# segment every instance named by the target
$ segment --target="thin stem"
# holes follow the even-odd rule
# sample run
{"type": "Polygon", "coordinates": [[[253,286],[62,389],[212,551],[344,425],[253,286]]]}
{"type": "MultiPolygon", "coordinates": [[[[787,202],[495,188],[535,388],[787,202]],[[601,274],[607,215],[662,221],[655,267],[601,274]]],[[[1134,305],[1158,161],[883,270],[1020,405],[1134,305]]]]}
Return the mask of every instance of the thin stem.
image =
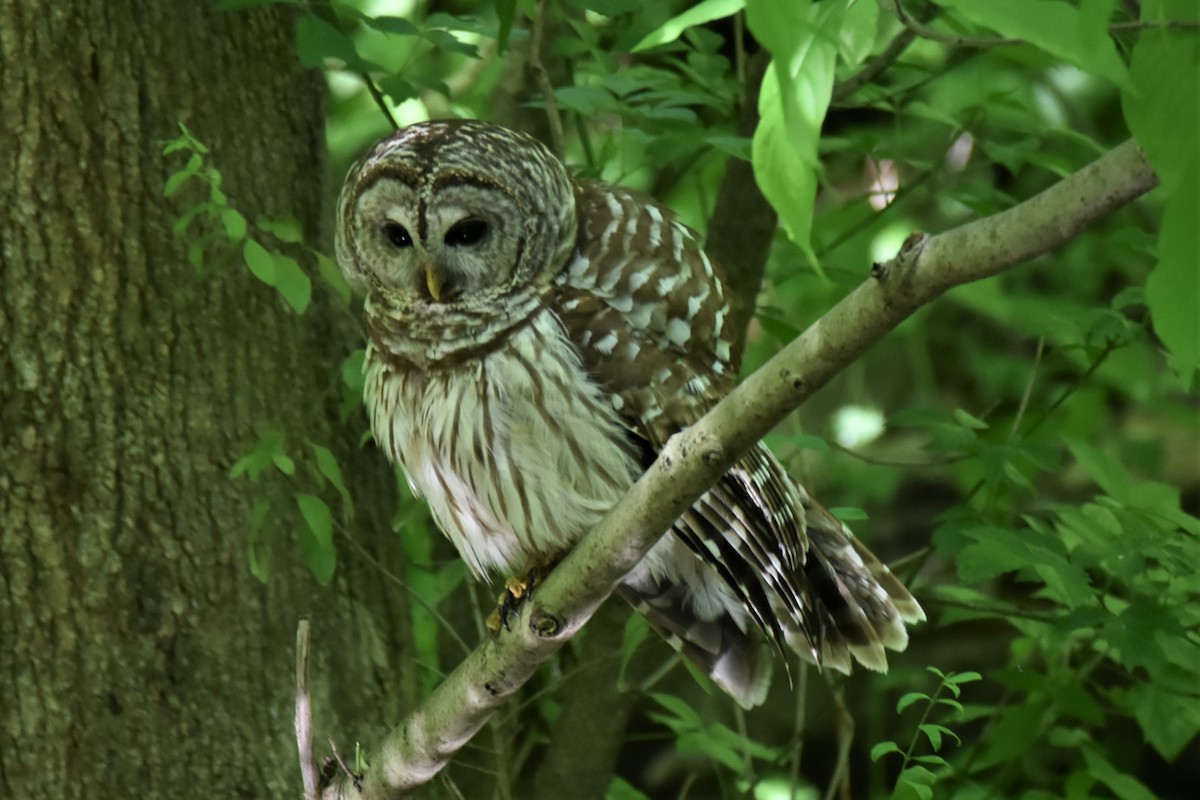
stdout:
{"type": "Polygon", "coordinates": [[[561,158],[564,152],[564,131],[552,82],[542,60],[542,49],[547,13],[547,0],[538,0],[530,46],[530,64],[536,75],[543,98],[551,140],[551,146],[554,153],[561,158]]]}
{"type": "Polygon", "coordinates": [[[383,94],[374,80],[368,73],[357,73],[363,81],[374,102],[389,122],[394,130],[399,130],[400,126],[398,122],[392,113],[383,94]]]}

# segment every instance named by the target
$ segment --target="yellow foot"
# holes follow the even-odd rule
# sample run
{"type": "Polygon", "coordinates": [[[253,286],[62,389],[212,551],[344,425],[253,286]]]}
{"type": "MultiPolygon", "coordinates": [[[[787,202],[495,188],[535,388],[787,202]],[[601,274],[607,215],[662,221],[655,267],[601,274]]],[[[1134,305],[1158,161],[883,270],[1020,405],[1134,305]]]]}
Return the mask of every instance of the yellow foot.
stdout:
{"type": "Polygon", "coordinates": [[[498,636],[501,628],[509,630],[509,618],[517,613],[521,605],[532,596],[535,587],[541,583],[543,577],[549,570],[549,566],[540,567],[535,565],[530,567],[522,577],[513,576],[506,579],[504,592],[499,595],[496,607],[488,617],[486,623],[487,627],[493,636],[498,636]]]}

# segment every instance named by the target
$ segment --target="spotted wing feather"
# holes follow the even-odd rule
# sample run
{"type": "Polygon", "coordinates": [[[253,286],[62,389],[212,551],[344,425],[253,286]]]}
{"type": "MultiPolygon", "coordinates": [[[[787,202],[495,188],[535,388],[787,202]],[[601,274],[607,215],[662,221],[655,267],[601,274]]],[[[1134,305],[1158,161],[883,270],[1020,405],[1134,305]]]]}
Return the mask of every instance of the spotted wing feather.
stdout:
{"type": "MultiPolygon", "coordinates": [[[[557,281],[557,309],[591,376],[613,395],[614,408],[653,456],[671,435],[694,423],[734,386],[737,372],[733,329],[726,325],[733,302],[719,267],[704,255],[695,235],[670,212],[630,193],[598,184],[583,184],[577,192],[580,226],[577,252],[557,281]]],[[[773,455],[761,444],[753,448],[676,522],[673,533],[717,573],[749,618],[780,650],[786,644],[817,663],[848,672],[851,655],[873,670],[886,668],[883,647],[902,648],[907,639],[902,621],[923,618],[919,607],[899,581],[836,520],[793,482],[773,455]]],[[[665,633],[681,640],[680,649],[710,671],[717,654],[683,635],[696,624],[686,619],[687,606],[666,588],[644,589],[624,592],[665,633]]],[[[756,673],[747,660],[741,667],[746,676],[756,673]]],[[[720,631],[729,647],[728,625],[720,631]]],[[[744,646],[735,661],[748,658],[744,646]]]]}

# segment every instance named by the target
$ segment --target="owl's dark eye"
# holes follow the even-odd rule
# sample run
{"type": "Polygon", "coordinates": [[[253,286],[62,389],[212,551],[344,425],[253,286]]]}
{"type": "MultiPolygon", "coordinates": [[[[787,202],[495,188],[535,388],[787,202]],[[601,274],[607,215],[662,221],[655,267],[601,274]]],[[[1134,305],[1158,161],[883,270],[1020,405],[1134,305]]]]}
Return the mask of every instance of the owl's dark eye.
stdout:
{"type": "Polygon", "coordinates": [[[489,228],[488,223],[481,219],[469,218],[456,223],[447,233],[444,240],[446,245],[453,246],[470,246],[479,242],[487,235],[489,228]]]}
{"type": "Polygon", "coordinates": [[[406,248],[412,245],[412,239],[408,231],[401,225],[390,221],[384,223],[382,227],[382,234],[397,248],[406,248]]]}

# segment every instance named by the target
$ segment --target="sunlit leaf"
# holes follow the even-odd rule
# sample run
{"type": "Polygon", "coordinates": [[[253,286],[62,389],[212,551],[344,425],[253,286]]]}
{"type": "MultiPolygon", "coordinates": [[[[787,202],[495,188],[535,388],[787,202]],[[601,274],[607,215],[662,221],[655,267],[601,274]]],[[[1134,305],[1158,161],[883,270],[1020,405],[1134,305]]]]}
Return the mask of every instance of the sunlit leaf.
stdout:
{"type": "Polygon", "coordinates": [[[305,493],[296,493],[295,498],[302,515],[311,531],[320,545],[325,548],[332,548],[332,516],[327,504],[319,498],[313,495],[305,493]]]}
{"type": "Polygon", "coordinates": [[[842,3],[774,2],[770,0],[750,0],[745,8],[749,28],[774,57],[763,81],[759,101],[760,121],[755,133],[752,150],[754,171],[758,185],[779,215],[780,222],[793,242],[805,252],[815,269],[819,264],[809,242],[817,180],[820,129],[830,102],[837,54],[836,35],[846,6],[842,3]]]}
{"type": "Polygon", "coordinates": [[[243,257],[246,264],[253,275],[265,284],[274,286],[277,279],[277,267],[275,257],[254,239],[250,238],[246,240],[243,246],[243,257]]]}
{"type": "Polygon", "coordinates": [[[169,197],[174,195],[185,183],[199,172],[203,164],[203,159],[201,155],[194,152],[184,167],[171,174],[164,183],[163,195],[169,197]]]}
{"type": "Polygon", "coordinates": [[[884,741],[875,745],[870,752],[870,758],[872,762],[876,762],[885,755],[892,753],[903,754],[902,750],[895,742],[889,741],[884,741]]]}
{"type": "Polygon", "coordinates": [[[1105,78],[1121,89],[1131,90],[1133,85],[1108,30],[1108,26],[1114,0],[1084,0],[1077,6],[1058,0],[1005,0],[999,3],[992,0],[938,0],[939,4],[956,10],[972,21],[1006,37],[1023,40],[1088,72],[1105,78]]]}
{"type": "Polygon", "coordinates": [[[732,15],[744,8],[745,0],[703,0],[684,12],[672,18],[648,34],[634,46],[633,51],[637,52],[674,41],[688,28],[732,15]]]}
{"type": "Polygon", "coordinates": [[[316,457],[319,472],[338,491],[348,508],[352,507],[351,496],[344,481],[338,460],[329,449],[321,445],[310,442],[309,445],[316,457]]]}
{"type": "Polygon", "coordinates": [[[276,269],[274,286],[297,314],[303,314],[307,309],[311,300],[311,280],[292,257],[283,254],[275,253],[274,258],[276,269]]]}
{"type": "Polygon", "coordinates": [[[260,217],[255,221],[256,227],[268,233],[283,242],[296,243],[303,241],[303,230],[298,220],[290,216],[276,218],[260,217]]]}
{"type": "Polygon", "coordinates": [[[231,208],[226,208],[221,211],[220,216],[223,226],[230,241],[239,242],[245,237],[247,229],[247,223],[245,217],[235,210],[231,208]]]}

